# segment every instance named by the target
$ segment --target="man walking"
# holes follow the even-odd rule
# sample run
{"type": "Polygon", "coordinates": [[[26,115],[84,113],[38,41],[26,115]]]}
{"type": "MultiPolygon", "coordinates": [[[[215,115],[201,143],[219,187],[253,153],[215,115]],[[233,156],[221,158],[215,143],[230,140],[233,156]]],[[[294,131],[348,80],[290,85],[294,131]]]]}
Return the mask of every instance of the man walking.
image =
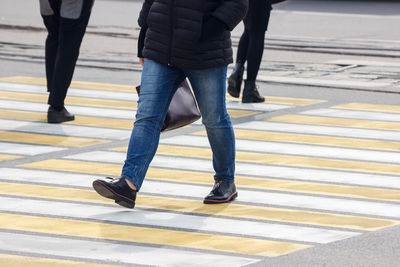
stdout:
{"type": "Polygon", "coordinates": [[[204,203],[209,204],[225,203],[231,201],[237,197],[236,188],[234,182],[235,160],[235,139],[229,115],[227,111],[225,102],[227,65],[233,61],[230,32],[243,18],[247,10],[248,0],[145,0],[139,18],[141,29],[138,46],[138,56],[144,65],[141,81],[141,87],[135,124],[131,136],[125,163],[120,177],[111,181],[101,180],[95,180],[92,185],[96,191],[104,197],[112,199],[118,204],[128,208],[133,208],[135,204],[136,194],[140,189],[149,165],[155,154],[159,141],[161,128],[171,100],[176,90],[185,78],[188,78],[191,84],[202,115],[202,122],[205,126],[213,154],[213,166],[215,173],[213,190],[204,198],[204,203]]]}

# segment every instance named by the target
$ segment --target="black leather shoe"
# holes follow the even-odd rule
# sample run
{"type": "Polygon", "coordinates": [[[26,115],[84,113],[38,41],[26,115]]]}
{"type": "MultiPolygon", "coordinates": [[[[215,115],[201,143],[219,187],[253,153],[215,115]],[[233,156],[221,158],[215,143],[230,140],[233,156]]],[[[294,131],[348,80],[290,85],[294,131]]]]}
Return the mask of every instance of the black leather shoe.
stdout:
{"type": "Polygon", "coordinates": [[[105,198],[109,198],[115,200],[115,203],[127,208],[134,208],[135,204],[136,195],[137,191],[130,188],[126,181],[124,177],[116,178],[106,177],[106,179],[110,179],[112,181],[110,182],[98,179],[93,182],[93,187],[96,192],[105,198]]]}
{"type": "Polygon", "coordinates": [[[205,198],[203,202],[205,204],[216,204],[229,202],[234,200],[238,195],[234,182],[230,182],[223,180],[217,180],[214,185],[213,189],[211,191],[205,198]]]}
{"type": "Polygon", "coordinates": [[[65,108],[65,107],[60,111],[56,110],[54,107],[50,106],[48,110],[47,117],[48,123],[60,123],[68,121],[71,121],[75,119],[74,115],[68,112],[65,108]]]}
{"type": "Polygon", "coordinates": [[[258,91],[256,86],[255,81],[247,81],[246,79],[245,83],[244,90],[243,89],[242,103],[257,103],[264,102],[265,100],[265,98],[260,95],[258,91]]]}
{"type": "Polygon", "coordinates": [[[237,98],[240,96],[241,86],[243,78],[244,66],[242,63],[236,63],[235,67],[231,75],[229,76],[228,81],[228,93],[233,97],[237,98]]]}

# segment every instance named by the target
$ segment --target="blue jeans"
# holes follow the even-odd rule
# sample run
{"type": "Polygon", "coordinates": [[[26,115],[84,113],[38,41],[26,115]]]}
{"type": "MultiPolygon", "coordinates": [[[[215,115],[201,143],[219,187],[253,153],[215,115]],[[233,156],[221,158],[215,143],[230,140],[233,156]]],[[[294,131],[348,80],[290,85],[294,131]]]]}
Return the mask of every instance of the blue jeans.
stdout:
{"type": "Polygon", "coordinates": [[[139,190],[143,182],[150,163],[154,156],[158,146],[161,128],[173,95],[186,76],[191,83],[202,117],[202,122],[206,128],[209,142],[213,153],[213,165],[215,173],[214,180],[223,180],[234,181],[235,161],[235,139],[232,126],[225,102],[227,66],[213,69],[199,70],[184,70],[160,64],[151,60],[145,59],[142,75],[137,113],[128,148],[127,155],[122,172],[122,176],[130,180],[139,190]]]}

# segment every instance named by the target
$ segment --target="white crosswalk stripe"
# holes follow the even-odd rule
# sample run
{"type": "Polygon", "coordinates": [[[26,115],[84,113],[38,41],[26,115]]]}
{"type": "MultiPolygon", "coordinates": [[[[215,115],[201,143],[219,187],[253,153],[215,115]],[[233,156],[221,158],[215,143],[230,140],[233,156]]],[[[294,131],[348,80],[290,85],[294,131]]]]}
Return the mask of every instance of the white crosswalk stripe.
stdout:
{"type": "Polygon", "coordinates": [[[34,253],[41,255],[50,255],[78,259],[88,259],[96,261],[103,261],[116,264],[137,264],[161,266],[185,266],[189,263],[193,266],[201,266],[208,265],[225,267],[227,263],[230,266],[244,266],[258,261],[247,257],[229,256],[203,252],[196,252],[159,247],[130,244],[122,244],[98,240],[85,240],[56,236],[38,236],[37,234],[21,233],[4,233],[0,232],[0,240],[7,240],[7,251],[18,253],[25,253],[29,254],[34,253]]]}
{"type": "MultiPolygon", "coordinates": [[[[100,117],[107,117],[119,119],[130,119],[134,120],[136,113],[135,111],[101,108],[76,106],[72,106],[67,109],[71,112],[76,115],[100,117]]],[[[24,101],[0,100],[0,109],[10,109],[17,110],[30,111],[47,112],[47,104],[43,103],[36,103],[32,102],[28,103],[24,101]]]]}
{"type": "Polygon", "coordinates": [[[132,131],[128,130],[123,130],[106,128],[94,127],[79,126],[63,124],[64,125],[56,124],[50,124],[35,122],[31,122],[8,120],[0,119],[0,130],[19,130],[17,131],[36,133],[45,134],[64,135],[78,137],[101,138],[119,140],[128,139],[132,131]]]}
{"type": "Polygon", "coordinates": [[[324,135],[346,137],[363,138],[367,139],[386,140],[399,141],[400,133],[396,131],[383,130],[361,129],[351,129],[344,127],[321,126],[300,124],[294,124],[276,122],[258,121],[251,121],[253,122],[242,123],[244,124],[235,125],[236,128],[241,129],[245,129],[265,131],[274,131],[295,133],[299,133],[320,135],[324,135]]]}
{"type": "Polygon", "coordinates": [[[65,148],[58,147],[52,146],[34,145],[26,144],[20,144],[12,143],[0,142],[1,152],[2,153],[12,154],[23,155],[27,155],[31,156],[36,155],[53,152],[65,150],[65,148]]]}
{"type": "Polygon", "coordinates": [[[370,120],[385,121],[400,122],[400,114],[390,113],[379,112],[365,111],[341,110],[337,109],[315,109],[317,110],[312,110],[301,112],[300,114],[320,116],[333,117],[345,118],[356,119],[370,120]]]}

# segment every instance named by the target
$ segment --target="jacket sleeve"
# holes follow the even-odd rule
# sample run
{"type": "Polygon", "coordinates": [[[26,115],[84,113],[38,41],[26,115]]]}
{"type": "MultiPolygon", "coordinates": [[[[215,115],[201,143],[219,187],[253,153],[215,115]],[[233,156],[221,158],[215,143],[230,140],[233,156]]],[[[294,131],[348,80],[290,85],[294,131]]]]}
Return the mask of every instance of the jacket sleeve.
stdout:
{"type": "Polygon", "coordinates": [[[143,28],[147,28],[147,18],[150,8],[154,1],[155,0],[145,0],[143,3],[142,8],[139,15],[138,22],[139,26],[143,28]]]}
{"type": "Polygon", "coordinates": [[[225,0],[223,1],[222,1],[220,6],[213,12],[212,16],[214,16],[223,22],[227,25],[229,30],[232,31],[240,22],[243,19],[247,12],[248,6],[248,0],[225,0]]]}

